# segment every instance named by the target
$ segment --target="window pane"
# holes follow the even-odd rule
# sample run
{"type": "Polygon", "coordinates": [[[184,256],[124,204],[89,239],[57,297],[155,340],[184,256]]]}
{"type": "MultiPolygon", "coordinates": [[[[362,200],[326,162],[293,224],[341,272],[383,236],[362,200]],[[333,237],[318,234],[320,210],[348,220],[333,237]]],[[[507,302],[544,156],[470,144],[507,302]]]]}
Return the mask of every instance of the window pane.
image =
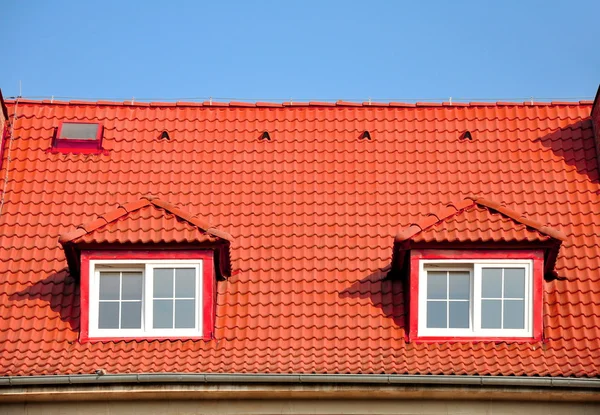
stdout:
{"type": "Polygon", "coordinates": [[[99,314],[98,329],[119,329],[119,302],[99,302],[99,314]]]}
{"type": "Polygon", "coordinates": [[[157,267],[154,271],[153,292],[154,298],[173,298],[173,279],[174,269],[170,268],[162,269],[157,267]]]}
{"type": "Polygon", "coordinates": [[[447,272],[431,271],[427,271],[427,299],[446,299],[447,297],[446,293],[447,287],[447,272]]]}
{"type": "Polygon", "coordinates": [[[122,300],[142,300],[142,273],[138,272],[123,272],[122,275],[122,300]]]}
{"type": "Polygon", "coordinates": [[[482,268],[482,297],[487,298],[502,298],[502,268],[482,268]]]}
{"type": "Polygon", "coordinates": [[[100,287],[99,300],[119,300],[120,286],[120,274],[116,273],[100,272],[100,287]]]}
{"type": "Polygon", "coordinates": [[[195,300],[177,300],[175,304],[175,328],[195,328],[195,300]]]}
{"type": "Polygon", "coordinates": [[[501,329],[501,300],[482,300],[482,306],[481,327],[488,329],[501,329]]]}
{"type": "Polygon", "coordinates": [[[176,283],[175,287],[176,297],[181,298],[195,298],[195,282],[196,270],[193,268],[179,268],[175,270],[176,279],[176,283]]]}
{"type": "Polygon", "coordinates": [[[141,308],[142,304],[140,300],[139,302],[123,302],[121,306],[121,328],[126,329],[137,329],[141,328],[141,308]]]}
{"type": "Polygon", "coordinates": [[[524,300],[505,300],[504,307],[504,329],[524,329],[524,300]]]}
{"type": "Polygon", "coordinates": [[[61,135],[59,138],[63,139],[94,140],[96,139],[99,124],[75,123],[63,123],[61,130],[61,135]]]}
{"type": "Polygon", "coordinates": [[[451,301],[449,305],[449,328],[470,328],[469,317],[469,302],[465,301],[451,301]]]}
{"type": "Polygon", "coordinates": [[[469,272],[463,271],[454,271],[449,273],[449,299],[463,299],[467,300],[470,299],[470,276],[469,272]]]}
{"type": "Polygon", "coordinates": [[[525,289],[525,268],[505,268],[504,271],[504,298],[519,298],[524,299],[525,289]]]}
{"type": "Polygon", "coordinates": [[[164,328],[173,328],[173,300],[153,300],[153,327],[157,329],[164,328]]]}
{"type": "Polygon", "coordinates": [[[446,311],[447,301],[427,301],[427,328],[447,328],[447,309],[446,311]]]}

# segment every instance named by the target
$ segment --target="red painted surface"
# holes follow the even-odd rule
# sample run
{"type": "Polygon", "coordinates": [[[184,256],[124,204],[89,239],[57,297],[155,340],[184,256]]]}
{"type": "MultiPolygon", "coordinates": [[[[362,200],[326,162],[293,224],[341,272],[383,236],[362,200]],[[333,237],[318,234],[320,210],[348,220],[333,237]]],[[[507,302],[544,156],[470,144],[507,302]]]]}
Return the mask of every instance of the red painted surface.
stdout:
{"type": "Polygon", "coordinates": [[[94,251],[81,251],[81,323],[80,339],[81,343],[90,342],[141,341],[156,339],[167,340],[178,340],[197,339],[209,340],[213,337],[215,318],[215,292],[216,282],[214,274],[213,252],[204,250],[169,251],[157,250],[98,250],[94,251]],[[150,337],[106,338],[89,336],[89,260],[117,260],[138,260],[142,261],[153,260],[202,260],[203,277],[203,291],[202,295],[203,301],[203,329],[201,337],[150,337]]]}
{"type": "MultiPolygon", "coordinates": [[[[294,103],[276,107],[196,104],[48,103],[20,101],[7,195],[0,220],[0,375],[87,374],[101,367],[112,373],[162,372],[279,373],[352,373],[563,376],[600,376],[600,272],[599,177],[589,118],[591,104],[484,104],[441,106],[390,104],[320,106],[294,103]],[[475,193],[566,234],[555,265],[560,279],[544,283],[544,343],[507,341],[407,343],[407,281],[387,278],[394,237],[400,229],[420,222],[475,193]],[[232,276],[217,282],[214,338],[210,340],[147,340],[79,343],[80,300],[78,283],[70,274],[57,237],[150,193],[221,227],[236,238],[231,245],[232,276]],[[102,146],[111,156],[92,157],[47,153],[57,122],[76,119],[97,120],[105,127],[102,146]],[[269,130],[272,141],[257,141],[258,134],[269,130]],[[459,139],[465,128],[473,132],[473,140],[459,139]],[[163,130],[169,131],[171,141],[156,139],[163,130]],[[363,130],[371,131],[372,140],[358,139],[363,130]]],[[[180,239],[179,225],[148,214],[148,221],[118,235],[124,239],[180,239]]],[[[502,220],[495,234],[475,215],[459,224],[470,240],[497,238],[491,243],[506,244],[502,220]]]]}
{"type": "Polygon", "coordinates": [[[446,250],[412,250],[410,256],[410,297],[409,340],[420,342],[461,341],[500,341],[523,342],[541,342],[543,333],[543,314],[544,254],[542,250],[506,250],[500,251],[488,249],[473,250],[450,249],[446,250]],[[428,259],[467,260],[478,259],[482,260],[493,259],[533,260],[532,306],[533,322],[532,338],[514,337],[461,337],[443,336],[439,337],[425,336],[419,336],[418,329],[419,314],[418,310],[419,286],[419,261],[428,259]]]}
{"type": "MultiPolygon", "coordinates": [[[[102,153],[103,151],[102,147],[103,125],[96,122],[90,122],[76,121],[77,124],[97,124],[98,126],[97,132],[95,140],[66,139],[60,138],[62,134],[62,128],[64,123],[61,121],[57,129],[56,134],[53,140],[51,151],[56,152],[70,153],[93,154],[102,153]]],[[[69,121],[69,123],[74,123],[74,121],[69,121]]]]}

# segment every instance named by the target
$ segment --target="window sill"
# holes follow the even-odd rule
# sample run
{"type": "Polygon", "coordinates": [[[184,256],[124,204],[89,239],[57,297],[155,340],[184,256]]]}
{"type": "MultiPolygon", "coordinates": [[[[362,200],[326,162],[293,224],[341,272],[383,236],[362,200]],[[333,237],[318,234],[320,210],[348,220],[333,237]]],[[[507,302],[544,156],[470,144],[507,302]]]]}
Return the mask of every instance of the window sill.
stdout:
{"type": "Polygon", "coordinates": [[[69,147],[52,147],[45,152],[55,154],[77,154],[98,155],[109,155],[109,151],[101,148],[91,148],[69,147]]]}
{"type": "Polygon", "coordinates": [[[169,336],[125,337],[88,337],[83,335],[79,339],[80,343],[96,343],[119,342],[128,342],[132,341],[139,342],[143,341],[147,342],[158,341],[209,341],[214,338],[211,336],[169,336]]]}
{"type": "Polygon", "coordinates": [[[409,343],[482,343],[543,343],[543,338],[525,337],[478,337],[474,336],[470,337],[458,337],[446,336],[442,337],[426,336],[419,337],[415,337],[409,340],[409,343]]]}

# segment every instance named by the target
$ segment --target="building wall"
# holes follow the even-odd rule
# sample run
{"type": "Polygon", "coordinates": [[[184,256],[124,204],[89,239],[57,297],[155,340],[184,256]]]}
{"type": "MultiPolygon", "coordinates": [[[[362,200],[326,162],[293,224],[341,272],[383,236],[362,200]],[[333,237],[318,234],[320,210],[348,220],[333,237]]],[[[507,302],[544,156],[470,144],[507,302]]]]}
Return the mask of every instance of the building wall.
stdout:
{"type": "Polygon", "coordinates": [[[15,415],[19,414],[36,415],[52,415],[99,414],[111,415],[140,413],[146,415],[171,414],[245,414],[249,415],[264,414],[323,414],[488,414],[499,414],[556,415],[600,414],[600,403],[556,402],[477,401],[433,400],[426,401],[420,400],[275,400],[175,400],[157,401],[51,402],[3,404],[0,408],[0,415],[15,415]]]}

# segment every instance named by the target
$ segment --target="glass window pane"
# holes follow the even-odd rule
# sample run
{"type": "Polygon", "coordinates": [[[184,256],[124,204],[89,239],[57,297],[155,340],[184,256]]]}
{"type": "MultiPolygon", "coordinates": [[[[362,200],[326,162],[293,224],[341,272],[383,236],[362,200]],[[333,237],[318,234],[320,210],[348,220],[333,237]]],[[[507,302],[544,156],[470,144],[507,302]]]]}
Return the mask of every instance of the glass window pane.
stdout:
{"type": "Polygon", "coordinates": [[[122,272],[122,300],[142,300],[142,272],[122,272]]]}
{"type": "Polygon", "coordinates": [[[100,287],[99,300],[119,300],[120,286],[120,274],[118,273],[100,272],[100,287]]]}
{"type": "Polygon", "coordinates": [[[502,300],[482,300],[482,308],[481,323],[481,327],[487,329],[501,329],[501,304],[502,300]]]}
{"type": "Polygon", "coordinates": [[[502,268],[482,268],[482,298],[502,298],[502,268]]]}
{"type": "Polygon", "coordinates": [[[173,328],[173,300],[153,300],[153,326],[155,329],[168,328],[173,328]]]}
{"type": "Polygon", "coordinates": [[[504,298],[519,298],[524,299],[525,295],[525,268],[504,268],[504,298]]]}
{"type": "Polygon", "coordinates": [[[447,297],[446,293],[447,289],[447,272],[433,271],[427,271],[427,299],[446,299],[447,297]]]}
{"type": "Polygon", "coordinates": [[[463,299],[467,300],[470,299],[470,276],[469,272],[465,271],[454,271],[449,273],[449,299],[463,299]]]}
{"type": "Polygon", "coordinates": [[[525,325],[524,326],[525,319],[524,300],[505,300],[504,305],[504,329],[524,329],[525,325]]]}
{"type": "Polygon", "coordinates": [[[469,302],[465,301],[451,301],[449,305],[449,328],[470,328],[469,315],[469,302]]]}
{"type": "Polygon", "coordinates": [[[196,268],[179,268],[174,271],[176,276],[175,287],[176,297],[181,298],[195,298],[195,284],[196,268]]]}
{"type": "Polygon", "coordinates": [[[427,328],[447,328],[447,302],[443,301],[427,301],[427,328]]]}
{"type": "Polygon", "coordinates": [[[175,307],[175,328],[195,328],[195,300],[176,300],[175,307]]]}
{"type": "Polygon", "coordinates": [[[98,329],[119,329],[119,302],[99,302],[99,314],[98,329]]]}
{"type": "Polygon", "coordinates": [[[173,279],[174,269],[170,268],[154,268],[153,290],[153,294],[154,298],[173,298],[173,279]]]}
{"type": "Polygon", "coordinates": [[[141,310],[142,302],[135,302],[123,302],[121,306],[121,328],[126,329],[141,329],[141,310]]]}
{"type": "Polygon", "coordinates": [[[58,138],[65,139],[92,140],[96,139],[99,124],[77,123],[63,123],[61,130],[61,136],[58,138]]]}

